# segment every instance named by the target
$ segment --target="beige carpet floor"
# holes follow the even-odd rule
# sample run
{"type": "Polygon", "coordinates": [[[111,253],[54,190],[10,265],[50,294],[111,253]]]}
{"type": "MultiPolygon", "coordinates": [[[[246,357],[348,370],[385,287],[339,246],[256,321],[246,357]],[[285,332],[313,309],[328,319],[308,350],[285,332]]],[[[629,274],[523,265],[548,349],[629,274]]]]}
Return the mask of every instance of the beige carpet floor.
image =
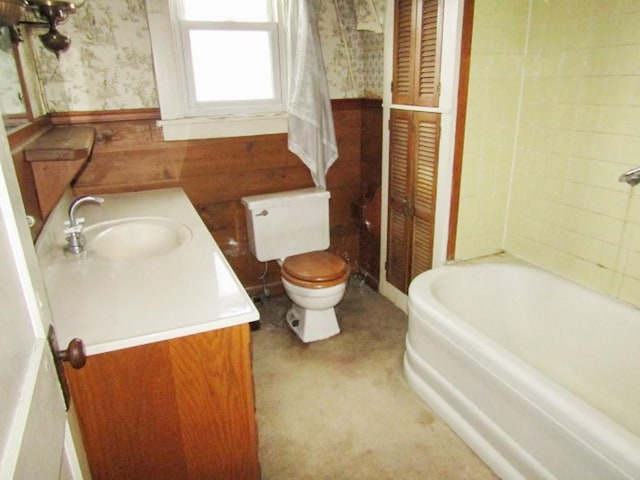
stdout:
{"type": "Polygon", "coordinates": [[[285,326],[284,315],[290,303],[285,296],[270,297],[260,306],[261,328],[252,333],[254,374],[261,468],[263,480],[344,479],[490,479],[496,477],[462,441],[413,392],[402,375],[402,359],[407,322],[406,315],[383,297],[365,285],[352,281],[337,311],[342,331],[339,335],[323,341],[304,344],[285,326]]]}

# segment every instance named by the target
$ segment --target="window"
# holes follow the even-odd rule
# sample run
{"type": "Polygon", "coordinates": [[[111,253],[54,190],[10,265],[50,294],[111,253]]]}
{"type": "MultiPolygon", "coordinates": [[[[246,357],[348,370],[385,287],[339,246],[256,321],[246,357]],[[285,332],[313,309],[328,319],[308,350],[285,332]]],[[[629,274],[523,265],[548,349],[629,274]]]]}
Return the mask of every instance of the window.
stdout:
{"type": "Polygon", "coordinates": [[[180,0],[178,16],[189,98],[189,113],[235,113],[239,112],[260,113],[283,110],[279,65],[279,32],[276,13],[270,0],[249,0],[229,2],[212,2],[208,0],[180,0]]]}
{"type": "Polygon", "coordinates": [[[204,0],[147,0],[147,6],[164,135],[167,140],[274,133],[286,131],[284,76],[284,41],[280,0],[236,0],[232,2],[204,0]]]}

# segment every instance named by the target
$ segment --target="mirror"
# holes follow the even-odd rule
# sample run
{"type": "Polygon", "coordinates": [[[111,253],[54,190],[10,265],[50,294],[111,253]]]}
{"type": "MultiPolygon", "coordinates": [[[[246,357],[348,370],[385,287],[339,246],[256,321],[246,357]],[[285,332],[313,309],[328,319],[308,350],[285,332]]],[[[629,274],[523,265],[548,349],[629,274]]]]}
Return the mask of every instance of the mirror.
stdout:
{"type": "Polygon", "coordinates": [[[27,110],[25,103],[25,96],[22,86],[18,68],[17,50],[12,43],[9,27],[4,26],[0,28],[0,70],[4,74],[0,76],[0,111],[2,111],[3,119],[7,133],[29,121],[27,110]]]}

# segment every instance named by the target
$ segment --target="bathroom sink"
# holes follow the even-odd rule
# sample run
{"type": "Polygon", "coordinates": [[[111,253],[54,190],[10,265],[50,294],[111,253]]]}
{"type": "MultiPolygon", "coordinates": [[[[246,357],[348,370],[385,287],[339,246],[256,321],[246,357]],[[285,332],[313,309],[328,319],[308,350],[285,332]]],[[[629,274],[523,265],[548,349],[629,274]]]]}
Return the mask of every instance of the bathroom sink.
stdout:
{"type": "Polygon", "coordinates": [[[101,257],[106,259],[123,262],[149,259],[170,253],[189,242],[192,237],[191,229],[182,223],[169,218],[159,217],[132,217],[100,223],[89,226],[84,229],[87,240],[87,251],[92,252],[101,257]]]}

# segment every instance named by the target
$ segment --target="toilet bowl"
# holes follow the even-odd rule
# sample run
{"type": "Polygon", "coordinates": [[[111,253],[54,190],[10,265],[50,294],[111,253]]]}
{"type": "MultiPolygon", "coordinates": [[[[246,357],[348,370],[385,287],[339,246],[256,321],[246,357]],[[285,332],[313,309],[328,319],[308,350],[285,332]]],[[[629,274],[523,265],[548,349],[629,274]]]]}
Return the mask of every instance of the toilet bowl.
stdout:
{"type": "Polygon", "coordinates": [[[243,197],[242,202],[245,208],[249,249],[258,261],[265,262],[276,260],[281,264],[281,278],[285,292],[294,304],[286,314],[287,323],[303,342],[310,342],[327,338],[340,332],[334,308],[343,297],[349,275],[349,267],[343,258],[327,251],[330,243],[329,202],[331,192],[318,188],[302,189],[243,197]]]}
{"type": "Polygon", "coordinates": [[[302,341],[306,343],[325,339],[337,334],[340,330],[334,308],[343,298],[350,272],[349,266],[342,257],[329,252],[321,251],[302,254],[287,258],[282,265],[281,271],[282,281],[285,292],[293,304],[286,315],[286,320],[289,325],[302,341]]]}

